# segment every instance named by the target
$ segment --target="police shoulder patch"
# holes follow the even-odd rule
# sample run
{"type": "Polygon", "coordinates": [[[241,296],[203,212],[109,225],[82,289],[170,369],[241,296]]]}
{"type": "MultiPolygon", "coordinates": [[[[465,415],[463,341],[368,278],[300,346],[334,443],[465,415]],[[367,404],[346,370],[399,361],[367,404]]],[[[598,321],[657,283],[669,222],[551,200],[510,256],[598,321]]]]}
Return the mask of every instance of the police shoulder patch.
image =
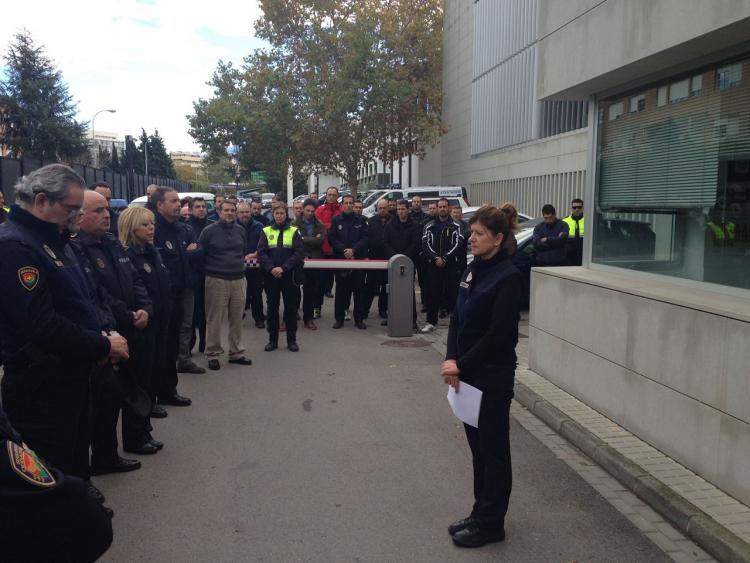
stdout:
{"type": "Polygon", "coordinates": [[[23,287],[29,291],[31,291],[37,286],[39,279],[39,271],[36,267],[26,266],[28,267],[23,267],[18,270],[18,277],[20,282],[23,287]]]}
{"type": "Polygon", "coordinates": [[[30,483],[40,487],[50,487],[56,485],[56,480],[49,469],[45,466],[34,452],[26,449],[10,441],[6,441],[10,467],[22,478],[30,483]]]}

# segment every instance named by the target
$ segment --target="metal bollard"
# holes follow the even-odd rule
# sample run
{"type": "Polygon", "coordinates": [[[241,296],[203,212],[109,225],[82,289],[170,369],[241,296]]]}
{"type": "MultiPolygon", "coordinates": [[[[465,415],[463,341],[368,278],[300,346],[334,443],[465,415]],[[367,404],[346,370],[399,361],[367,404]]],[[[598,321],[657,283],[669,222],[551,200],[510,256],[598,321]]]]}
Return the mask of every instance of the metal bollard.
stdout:
{"type": "Polygon", "coordinates": [[[410,258],[399,253],[390,258],[388,262],[388,337],[413,337],[414,264],[410,258]]]}

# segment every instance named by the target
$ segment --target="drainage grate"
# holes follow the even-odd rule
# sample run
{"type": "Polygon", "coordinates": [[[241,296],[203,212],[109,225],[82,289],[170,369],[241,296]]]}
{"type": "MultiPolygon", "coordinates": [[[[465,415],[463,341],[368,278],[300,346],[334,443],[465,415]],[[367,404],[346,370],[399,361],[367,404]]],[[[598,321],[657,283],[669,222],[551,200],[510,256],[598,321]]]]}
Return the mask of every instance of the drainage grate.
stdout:
{"type": "Polygon", "coordinates": [[[396,340],[391,340],[380,343],[382,344],[380,345],[394,347],[413,348],[428,347],[432,344],[428,341],[423,339],[400,339],[396,340]]]}

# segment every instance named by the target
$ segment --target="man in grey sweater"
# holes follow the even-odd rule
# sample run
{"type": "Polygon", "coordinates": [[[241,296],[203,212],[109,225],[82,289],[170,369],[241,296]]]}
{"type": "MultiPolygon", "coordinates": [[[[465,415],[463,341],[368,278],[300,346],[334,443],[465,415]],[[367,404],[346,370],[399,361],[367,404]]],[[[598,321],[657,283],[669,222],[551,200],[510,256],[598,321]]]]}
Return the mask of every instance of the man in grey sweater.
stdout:
{"type": "Polygon", "coordinates": [[[236,223],[236,204],[225,200],[218,209],[219,221],[206,227],[200,235],[199,243],[203,250],[206,276],[205,281],[206,333],[206,355],[209,359],[208,364],[210,370],[220,370],[220,363],[218,357],[224,353],[221,343],[221,328],[227,311],[229,318],[229,362],[247,366],[252,363],[250,359],[245,357],[242,345],[242,317],[244,309],[246,292],[245,263],[246,231],[236,223]]]}

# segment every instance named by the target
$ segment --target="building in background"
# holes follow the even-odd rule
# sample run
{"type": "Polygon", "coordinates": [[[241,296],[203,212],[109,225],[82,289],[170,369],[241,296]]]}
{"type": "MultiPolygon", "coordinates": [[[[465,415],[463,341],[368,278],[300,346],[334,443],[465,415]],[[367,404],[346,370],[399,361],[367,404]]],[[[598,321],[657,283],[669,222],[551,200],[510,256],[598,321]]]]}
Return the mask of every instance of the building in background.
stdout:
{"type": "Polygon", "coordinates": [[[202,156],[200,152],[172,151],[174,152],[170,152],[170,157],[175,166],[188,166],[195,169],[203,169],[204,165],[202,156]]]}
{"type": "Polygon", "coordinates": [[[750,503],[750,197],[750,2],[743,0],[478,0],[474,2],[447,0],[445,11],[444,115],[450,130],[441,142],[443,182],[468,184],[472,202],[514,200],[523,212],[538,215],[541,204],[551,202],[565,214],[572,196],[582,196],[587,205],[583,268],[537,268],[532,275],[529,367],[745,503],[750,503]]]}
{"type": "Polygon", "coordinates": [[[113,146],[117,150],[118,158],[122,159],[125,149],[125,141],[120,137],[118,133],[105,131],[97,129],[94,133],[94,137],[89,136],[88,140],[89,144],[92,166],[99,166],[99,155],[100,151],[105,151],[111,155],[113,151],[113,146]]]}
{"type": "Polygon", "coordinates": [[[584,97],[574,96],[547,100],[541,99],[537,91],[541,13],[539,1],[481,0],[474,2],[448,0],[445,4],[443,90],[443,115],[448,131],[441,140],[441,184],[467,186],[471,204],[515,202],[521,212],[534,216],[540,216],[542,204],[551,203],[564,212],[572,198],[581,196],[585,185],[587,165],[588,105],[584,97]]]}

